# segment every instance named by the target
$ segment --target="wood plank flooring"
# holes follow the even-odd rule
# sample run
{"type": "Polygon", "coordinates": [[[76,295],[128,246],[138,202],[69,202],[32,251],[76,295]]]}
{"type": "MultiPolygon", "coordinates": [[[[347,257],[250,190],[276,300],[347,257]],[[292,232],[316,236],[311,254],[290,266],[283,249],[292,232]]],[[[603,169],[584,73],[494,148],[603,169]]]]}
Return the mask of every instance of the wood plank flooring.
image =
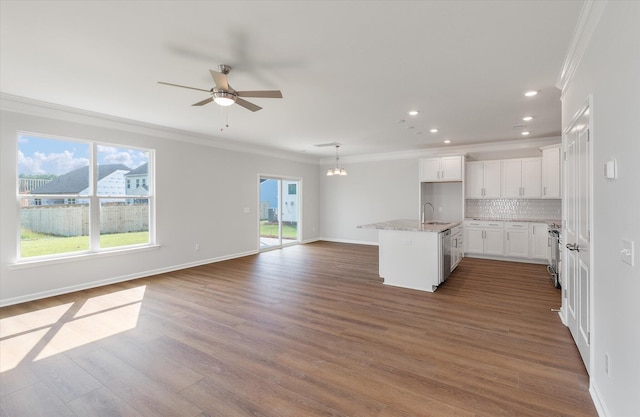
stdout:
{"type": "Polygon", "coordinates": [[[554,288],[544,266],[465,258],[449,280],[433,294],[383,285],[378,275],[378,247],[324,242],[316,242],[0,309],[0,417],[44,416],[209,417],[277,416],[396,417],[421,416],[498,417],[597,416],[588,392],[588,378],[567,328],[552,309],[560,308],[560,292],[554,288]]]}

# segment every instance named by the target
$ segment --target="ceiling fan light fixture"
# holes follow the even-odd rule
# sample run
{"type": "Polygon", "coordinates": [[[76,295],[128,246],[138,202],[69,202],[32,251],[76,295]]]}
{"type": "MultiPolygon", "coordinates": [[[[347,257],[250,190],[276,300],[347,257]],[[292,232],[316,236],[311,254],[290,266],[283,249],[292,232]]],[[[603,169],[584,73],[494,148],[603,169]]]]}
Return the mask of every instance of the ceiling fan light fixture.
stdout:
{"type": "Polygon", "coordinates": [[[223,91],[214,91],[213,94],[214,102],[222,106],[230,106],[235,103],[237,97],[236,95],[229,92],[223,91]]]}

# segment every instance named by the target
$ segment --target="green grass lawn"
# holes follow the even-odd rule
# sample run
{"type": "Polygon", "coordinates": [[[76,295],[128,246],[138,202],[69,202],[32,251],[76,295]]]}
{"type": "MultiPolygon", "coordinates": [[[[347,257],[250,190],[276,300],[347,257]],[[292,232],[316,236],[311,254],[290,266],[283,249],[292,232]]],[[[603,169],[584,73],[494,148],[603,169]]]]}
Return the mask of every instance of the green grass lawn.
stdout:
{"type": "MultiPolygon", "coordinates": [[[[89,236],[62,237],[46,235],[23,230],[21,238],[21,257],[24,258],[38,256],[85,251],[89,249],[89,236]]],[[[148,232],[132,232],[128,233],[109,234],[100,236],[100,244],[101,248],[110,248],[130,245],[147,243],[149,238],[148,232]]]]}
{"type": "MultiPolygon", "coordinates": [[[[278,238],[278,224],[273,224],[267,223],[266,219],[260,222],[260,237],[267,237],[278,238]]],[[[283,224],[282,231],[282,239],[297,239],[297,225],[291,225],[283,224]]]]}

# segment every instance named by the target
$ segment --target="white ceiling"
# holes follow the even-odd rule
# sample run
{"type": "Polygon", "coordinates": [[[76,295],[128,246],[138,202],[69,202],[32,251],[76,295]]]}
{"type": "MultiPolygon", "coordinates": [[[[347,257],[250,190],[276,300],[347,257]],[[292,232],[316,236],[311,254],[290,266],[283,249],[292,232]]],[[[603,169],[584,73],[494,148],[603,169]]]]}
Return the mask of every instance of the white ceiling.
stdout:
{"type": "Polygon", "coordinates": [[[315,144],[340,141],[342,156],[442,147],[445,138],[457,145],[521,139],[520,129],[512,127],[528,114],[536,116],[528,125],[532,138],[560,136],[560,92],[554,87],[582,7],[583,1],[210,1],[1,1],[0,92],[217,137],[225,140],[320,156],[332,155],[333,148],[316,148],[315,144]],[[264,108],[254,113],[235,105],[225,110],[213,103],[201,107],[190,107],[209,93],[159,85],[163,81],[207,89],[214,85],[208,71],[224,63],[233,67],[228,80],[238,90],[281,89],[284,99],[248,99],[264,108]],[[531,89],[541,91],[535,98],[525,98],[522,93],[531,89]],[[406,114],[412,108],[421,111],[416,118],[406,114]],[[428,132],[433,127],[441,129],[436,135],[428,132]]]}

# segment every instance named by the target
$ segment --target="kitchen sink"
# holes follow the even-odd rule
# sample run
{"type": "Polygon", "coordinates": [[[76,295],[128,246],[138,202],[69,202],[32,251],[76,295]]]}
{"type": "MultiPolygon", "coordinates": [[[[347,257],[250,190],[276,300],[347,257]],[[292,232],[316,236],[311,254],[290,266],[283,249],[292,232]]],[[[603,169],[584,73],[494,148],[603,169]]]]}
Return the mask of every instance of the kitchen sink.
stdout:
{"type": "Polygon", "coordinates": [[[450,223],[450,222],[431,221],[430,221],[426,222],[422,223],[424,224],[429,225],[446,225],[450,223]]]}

